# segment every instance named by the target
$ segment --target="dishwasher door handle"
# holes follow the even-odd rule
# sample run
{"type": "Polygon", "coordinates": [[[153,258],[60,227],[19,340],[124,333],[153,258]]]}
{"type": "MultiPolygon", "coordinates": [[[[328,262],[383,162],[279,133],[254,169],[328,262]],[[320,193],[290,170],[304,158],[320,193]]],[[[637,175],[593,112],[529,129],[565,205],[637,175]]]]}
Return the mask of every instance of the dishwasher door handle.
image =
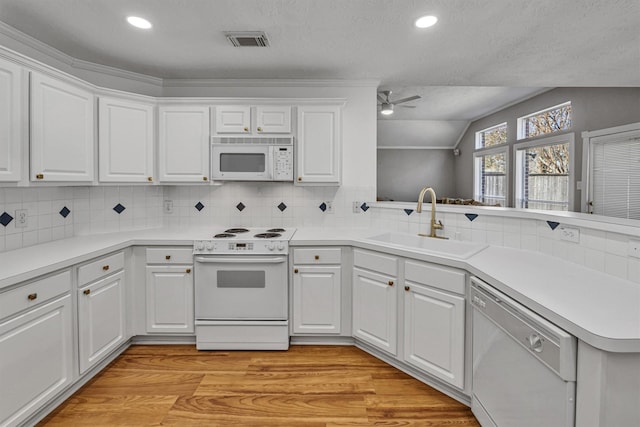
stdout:
{"type": "Polygon", "coordinates": [[[208,257],[198,256],[194,258],[196,262],[203,263],[233,264],[275,264],[282,263],[287,261],[287,257],[267,257],[257,258],[231,257],[227,258],[219,257],[208,257]]]}

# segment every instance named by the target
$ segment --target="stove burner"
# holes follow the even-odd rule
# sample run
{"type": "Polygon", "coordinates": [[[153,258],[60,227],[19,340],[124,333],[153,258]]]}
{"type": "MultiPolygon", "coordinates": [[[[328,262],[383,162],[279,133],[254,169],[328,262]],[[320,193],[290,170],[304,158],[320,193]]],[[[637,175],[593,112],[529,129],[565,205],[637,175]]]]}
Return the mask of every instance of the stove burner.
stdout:
{"type": "Polygon", "coordinates": [[[235,234],[228,233],[224,232],[226,233],[220,233],[213,236],[215,238],[229,238],[236,237],[235,234]]]}
{"type": "Polygon", "coordinates": [[[281,233],[286,231],[285,229],[281,228],[271,228],[273,229],[268,229],[267,232],[272,233],[281,233]]]}
{"type": "Polygon", "coordinates": [[[240,233],[244,233],[249,231],[248,229],[244,228],[232,228],[225,230],[225,233],[235,233],[233,234],[240,233]]]}
{"type": "Polygon", "coordinates": [[[281,234],[273,232],[268,232],[264,233],[260,233],[253,236],[256,238],[264,238],[262,239],[276,238],[281,236],[281,234]]]}

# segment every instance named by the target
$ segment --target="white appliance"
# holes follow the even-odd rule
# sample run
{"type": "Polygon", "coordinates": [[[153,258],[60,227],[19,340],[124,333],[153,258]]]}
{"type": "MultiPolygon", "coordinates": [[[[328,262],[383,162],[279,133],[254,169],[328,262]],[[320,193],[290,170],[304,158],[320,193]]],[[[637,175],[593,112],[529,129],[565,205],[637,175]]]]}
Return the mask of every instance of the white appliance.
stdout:
{"type": "Polygon", "coordinates": [[[211,151],[211,179],[216,180],[245,181],[293,181],[293,137],[276,137],[272,138],[262,137],[213,137],[211,151]]]}
{"type": "Polygon", "coordinates": [[[577,339],[520,304],[476,278],[471,277],[471,303],[473,307],[473,361],[472,384],[472,411],[482,426],[507,427],[574,426],[575,418],[576,364],[577,339]]]}
{"type": "Polygon", "coordinates": [[[285,230],[280,228],[262,229],[232,228],[216,234],[212,238],[194,241],[195,309],[196,343],[199,350],[287,350],[289,345],[288,306],[288,252],[289,242],[296,229],[285,230]]]}

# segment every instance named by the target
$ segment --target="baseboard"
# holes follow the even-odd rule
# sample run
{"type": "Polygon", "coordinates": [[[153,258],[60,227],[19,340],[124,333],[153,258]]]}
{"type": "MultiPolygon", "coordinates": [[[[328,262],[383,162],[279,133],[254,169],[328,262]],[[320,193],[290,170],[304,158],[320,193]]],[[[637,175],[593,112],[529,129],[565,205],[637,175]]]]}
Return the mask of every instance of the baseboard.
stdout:
{"type": "Polygon", "coordinates": [[[326,345],[347,346],[351,346],[355,345],[355,341],[352,337],[340,336],[290,336],[290,345],[326,345]]]}

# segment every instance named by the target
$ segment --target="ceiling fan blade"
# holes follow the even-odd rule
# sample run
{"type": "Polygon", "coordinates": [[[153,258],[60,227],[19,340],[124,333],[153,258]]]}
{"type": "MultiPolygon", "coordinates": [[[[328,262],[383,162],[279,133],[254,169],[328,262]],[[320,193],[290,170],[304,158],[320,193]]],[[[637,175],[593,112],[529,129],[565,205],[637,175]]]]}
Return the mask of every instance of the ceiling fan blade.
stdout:
{"type": "Polygon", "coordinates": [[[416,106],[410,105],[398,105],[398,107],[405,108],[416,108],[416,106]]]}
{"type": "Polygon", "coordinates": [[[378,93],[377,97],[380,102],[383,102],[381,103],[387,102],[385,98],[379,93],[378,93]]]}
{"type": "Polygon", "coordinates": [[[415,100],[420,99],[421,99],[421,96],[417,95],[415,95],[410,97],[409,97],[394,101],[391,102],[394,104],[398,104],[415,100]]]}

